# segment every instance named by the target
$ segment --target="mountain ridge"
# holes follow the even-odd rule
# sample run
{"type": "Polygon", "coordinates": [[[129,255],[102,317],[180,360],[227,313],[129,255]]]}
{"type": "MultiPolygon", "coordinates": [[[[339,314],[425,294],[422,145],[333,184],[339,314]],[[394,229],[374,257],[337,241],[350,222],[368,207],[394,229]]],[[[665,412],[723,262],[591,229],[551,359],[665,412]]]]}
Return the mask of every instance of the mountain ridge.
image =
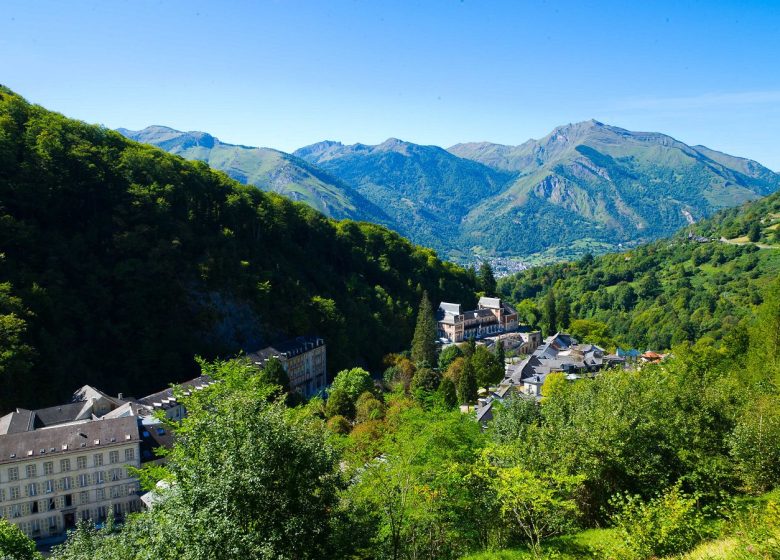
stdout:
{"type": "Polygon", "coordinates": [[[159,125],[145,129],[151,138],[125,130],[119,131],[190,159],[201,159],[239,180],[303,201],[332,217],[346,217],[380,223],[461,263],[481,258],[504,257],[540,262],[573,258],[588,252],[597,253],[618,250],[668,235],[691,220],[702,219],[723,208],[731,207],[780,190],[780,176],[757,162],[696,145],[691,146],[660,132],[635,132],[593,119],[556,127],[545,136],[512,146],[487,142],[460,143],[447,148],[417,144],[392,137],[375,145],[326,140],[305,146],[289,154],[278,150],[226,144],[205,132],[182,133],[159,125]],[[241,159],[208,157],[228,148],[234,152],[256,154],[266,174],[250,173],[241,159]]]}
{"type": "Polygon", "coordinates": [[[198,131],[181,131],[162,125],[153,125],[137,131],[121,128],[116,131],[130,139],[153,145],[184,158],[204,161],[214,168],[245,184],[252,184],[263,190],[281,194],[296,201],[304,202],[326,215],[338,219],[346,218],[370,221],[384,225],[388,220],[383,211],[337,179],[299,158],[285,152],[271,148],[227,143],[206,132],[198,131]]]}

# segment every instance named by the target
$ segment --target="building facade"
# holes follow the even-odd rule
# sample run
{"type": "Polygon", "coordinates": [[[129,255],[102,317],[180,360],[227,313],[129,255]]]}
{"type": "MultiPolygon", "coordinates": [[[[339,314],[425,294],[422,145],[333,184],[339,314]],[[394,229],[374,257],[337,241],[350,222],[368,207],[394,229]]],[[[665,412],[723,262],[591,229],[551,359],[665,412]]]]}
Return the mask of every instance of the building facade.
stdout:
{"type": "Polygon", "coordinates": [[[498,298],[481,297],[476,310],[463,311],[460,304],[442,302],[439,307],[437,316],[438,326],[438,336],[443,342],[458,343],[471,338],[477,339],[500,333],[517,331],[518,325],[518,319],[517,312],[509,305],[498,298]]]}
{"type": "Polygon", "coordinates": [[[80,407],[66,405],[33,411],[20,409],[0,419],[0,515],[19,526],[30,538],[40,539],[61,534],[82,519],[105,520],[110,509],[119,520],[126,514],[140,509],[138,481],[130,474],[129,467],[140,467],[142,438],[138,426],[138,419],[133,415],[113,417],[109,414],[122,406],[102,398],[97,402],[79,402],[80,407]],[[74,418],[77,407],[90,412],[90,417],[83,419],[74,418]],[[91,413],[107,405],[113,407],[99,419],[91,413]]]}
{"type": "Polygon", "coordinates": [[[272,358],[278,359],[284,368],[290,380],[290,390],[299,392],[307,398],[325,390],[327,382],[326,345],[322,338],[311,336],[301,336],[248,354],[247,358],[255,365],[261,368],[272,358]]]}
{"type": "MultiPolygon", "coordinates": [[[[141,399],[112,397],[93,387],[85,386],[74,393],[70,403],[36,410],[18,409],[0,418],[0,516],[17,525],[27,535],[37,541],[62,535],[67,530],[75,527],[78,521],[90,519],[97,523],[104,521],[111,510],[117,520],[122,520],[127,513],[139,511],[142,506],[139,483],[130,470],[145,463],[161,461],[153,449],[172,445],[172,434],[154,415],[155,410],[165,410],[170,418],[179,419],[185,415],[170,389],[141,399]]],[[[214,382],[205,376],[179,385],[183,393],[203,388],[214,382]]]]}

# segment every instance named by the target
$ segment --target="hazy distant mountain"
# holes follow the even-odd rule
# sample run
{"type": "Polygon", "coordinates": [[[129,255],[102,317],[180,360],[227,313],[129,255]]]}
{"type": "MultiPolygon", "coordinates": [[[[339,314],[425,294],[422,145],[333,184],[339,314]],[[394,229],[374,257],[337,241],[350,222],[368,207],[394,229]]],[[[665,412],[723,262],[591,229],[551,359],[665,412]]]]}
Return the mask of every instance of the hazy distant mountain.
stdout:
{"type": "Polygon", "coordinates": [[[205,132],[183,132],[163,126],[151,126],[139,131],[133,131],[121,128],[117,131],[131,139],[156,146],[187,159],[204,161],[213,168],[224,172],[236,180],[287,196],[291,199],[304,202],[331,217],[361,219],[383,223],[388,221],[382,212],[352,189],[319,169],[294,156],[274,149],[250,147],[225,143],[205,132]]]}
{"type": "Polygon", "coordinates": [[[688,222],[689,217],[699,219],[721,209],[780,190],[780,176],[753,161],[731,156],[700,146],[692,147],[663,134],[634,132],[592,121],[557,128],[540,140],[531,140],[519,146],[507,146],[485,143],[459,144],[448,149],[453,154],[489,165],[495,169],[516,172],[516,177],[499,195],[486,197],[465,216],[461,226],[462,240],[502,253],[529,254],[553,249],[558,254],[576,249],[573,254],[589,250],[610,249],[622,244],[651,240],[671,233],[688,222]]]}

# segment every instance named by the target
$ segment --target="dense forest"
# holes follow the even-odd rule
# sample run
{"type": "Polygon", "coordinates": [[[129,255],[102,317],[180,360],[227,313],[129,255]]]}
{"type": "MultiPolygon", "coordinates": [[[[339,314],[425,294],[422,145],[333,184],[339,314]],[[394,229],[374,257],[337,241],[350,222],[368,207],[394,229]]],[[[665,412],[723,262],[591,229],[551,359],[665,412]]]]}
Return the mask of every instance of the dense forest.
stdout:
{"type": "Polygon", "coordinates": [[[355,363],[377,368],[384,353],[398,350],[408,343],[414,324],[414,311],[424,289],[435,299],[474,302],[475,276],[380,226],[349,221],[334,222],[302,204],[240,184],[198,162],[192,162],[126,139],[116,132],[69,119],[29,103],[8,89],[0,89],[0,385],[0,412],[19,406],[32,407],[60,402],[86,382],[111,392],[140,395],[197,373],[194,355],[210,358],[251,350],[285,335],[318,334],[327,338],[329,364],[334,371],[355,363]]]}
{"type": "Polygon", "coordinates": [[[589,254],[577,261],[529,269],[499,282],[499,291],[518,306],[522,320],[532,324],[541,324],[547,332],[568,329],[583,337],[594,337],[608,346],[624,345],[662,350],[685,341],[694,342],[705,336],[717,339],[751,316],[762,301],[763,290],[780,272],[780,193],[725,211],[681,231],[674,236],[627,251],[594,258],[589,254]]]}
{"type": "MultiPolygon", "coordinates": [[[[204,371],[221,382],[182,399],[190,414],[179,424],[170,425],[179,435],[165,465],[145,470],[142,477],[147,489],[164,479],[155,507],[116,526],[111,519],[100,529],[85,521],[54,554],[55,559],[345,559],[573,559],[589,558],[635,560],[654,558],[756,560],[779,557],[780,544],[780,281],[767,290],[745,336],[733,330],[719,343],[709,339],[674,347],[674,358],[638,369],[615,369],[572,383],[552,374],[539,401],[510,393],[486,429],[458,409],[447,380],[461,358],[461,379],[468,369],[480,370],[480,346],[462,345],[460,358],[434,369],[429,365],[436,357],[415,342],[410,354],[391,356],[385,384],[378,384],[360,367],[338,372],[328,403],[318,399],[288,409],[269,376],[239,361],[203,365],[204,371]]],[[[0,532],[22,549],[26,538],[11,525],[0,522],[0,532]]],[[[416,335],[430,328],[423,303],[416,335]]]]}

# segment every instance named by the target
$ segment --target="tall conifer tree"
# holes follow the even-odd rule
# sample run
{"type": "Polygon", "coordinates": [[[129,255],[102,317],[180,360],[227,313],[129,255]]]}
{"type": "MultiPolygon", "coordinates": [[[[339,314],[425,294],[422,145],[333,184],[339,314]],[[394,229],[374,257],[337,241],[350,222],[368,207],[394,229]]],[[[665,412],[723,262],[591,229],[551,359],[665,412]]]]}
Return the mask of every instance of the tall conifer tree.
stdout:
{"type": "Polygon", "coordinates": [[[436,344],[436,334],[437,330],[436,321],[431,304],[426,291],[423,294],[418,313],[416,326],[412,343],[411,356],[414,363],[419,364],[425,363],[430,367],[437,365],[436,344]]]}

